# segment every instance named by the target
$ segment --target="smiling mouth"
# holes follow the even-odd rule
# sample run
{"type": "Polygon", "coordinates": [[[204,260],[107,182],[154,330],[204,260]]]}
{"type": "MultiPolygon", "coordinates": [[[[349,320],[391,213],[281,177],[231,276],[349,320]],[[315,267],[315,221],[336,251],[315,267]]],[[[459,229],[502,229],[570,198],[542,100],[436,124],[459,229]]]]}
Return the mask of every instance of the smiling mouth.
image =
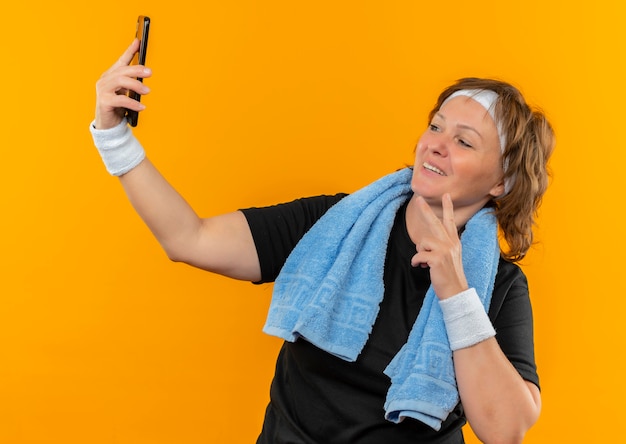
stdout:
{"type": "Polygon", "coordinates": [[[424,168],[428,170],[436,173],[442,176],[444,176],[446,175],[443,171],[432,165],[426,162],[424,162],[423,165],[424,168]]]}

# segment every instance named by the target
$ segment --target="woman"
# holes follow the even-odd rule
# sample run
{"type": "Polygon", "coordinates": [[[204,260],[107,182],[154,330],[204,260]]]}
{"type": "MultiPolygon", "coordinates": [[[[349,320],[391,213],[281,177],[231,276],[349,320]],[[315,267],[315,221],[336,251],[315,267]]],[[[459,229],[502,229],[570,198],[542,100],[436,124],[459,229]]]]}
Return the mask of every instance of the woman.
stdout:
{"type": "Polygon", "coordinates": [[[542,113],[529,109],[519,91],[504,82],[480,79],[464,79],[442,92],[430,116],[430,124],[417,144],[414,167],[396,172],[353,194],[307,198],[267,208],[251,208],[209,218],[200,218],[150,163],[124,120],[124,109],[143,110],[144,105],[126,97],[127,89],[146,95],[148,87],[134,78],[151,76],[149,68],[128,65],[139,45],[136,40],[97,83],[96,117],[90,129],[109,172],[119,177],[132,204],[171,258],[216,273],[257,283],[277,281],[265,331],[286,339],[279,356],[260,443],[463,443],[462,427],[467,419],[478,437],[486,443],[520,442],[539,416],[541,403],[533,349],[532,316],[526,279],[515,262],[524,257],[532,242],[533,218],[547,185],[547,162],[554,145],[553,131],[542,113]],[[500,253],[497,235],[499,229],[509,248],[500,253]]]}

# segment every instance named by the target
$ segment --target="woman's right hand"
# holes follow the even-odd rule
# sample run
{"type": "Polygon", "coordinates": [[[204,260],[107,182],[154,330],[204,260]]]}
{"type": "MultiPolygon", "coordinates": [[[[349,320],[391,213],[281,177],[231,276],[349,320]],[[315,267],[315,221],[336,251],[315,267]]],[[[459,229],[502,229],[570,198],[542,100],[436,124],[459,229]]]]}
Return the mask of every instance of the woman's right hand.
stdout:
{"type": "Polygon", "coordinates": [[[142,95],[149,93],[149,88],[136,78],[148,78],[152,74],[150,69],[141,65],[129,65],[139,48],[139,40],[135,39],[122,55],[116,63],[103,74],[96,84],[96,100],[95,123],[96,129],[107,129],[118,125],[124,117],[127,109],[138,111],[145,109],[145,105],[127,96],[127,92],[131,90],[142,95]]]}

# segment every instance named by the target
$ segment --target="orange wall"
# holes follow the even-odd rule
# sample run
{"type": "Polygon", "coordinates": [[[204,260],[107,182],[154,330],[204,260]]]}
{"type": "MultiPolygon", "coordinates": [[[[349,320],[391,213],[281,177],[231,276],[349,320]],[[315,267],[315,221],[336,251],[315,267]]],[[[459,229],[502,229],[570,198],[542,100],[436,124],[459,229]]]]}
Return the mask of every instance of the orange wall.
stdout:
{"type": "Polygon", "coordinates": [[[621,0],[500,2],[494,0],[425,2],[411,0],[386,2],[340,1],[296,2],[283,0],[226,2],[181,0],[136,6],[76,2],[14,2],[1,8],[0,27],[2,97],[0,183],[2,191],[0,294],[0,443],[133,444],[251,443],[259,431],[279,341],[260,333],[272,288],[231,281],[169,262],[129,206],[116,179],[107,176],[86,129],[93,114],[95,81],[131,41],[137,14],[146,13],[154,19],[148,60],[155,73],[137,133],[153,161],[202,215],[287,200],[304,195],[352,191],[411,160],[414,145],[438,92],[455,79],[467,75],[500,77],[520,86],[531,102],[543,105],[558,132],[558,147],[552,162],[555,180],[540,212],[539,244],[526,261],[536,318],[537,359],[542,380],[544,408],[540,421],[529,434],[526,443],[616,442],[609,425],[618,420],[626,392],[623,383],[624,289],[621,255],[626,248],[621,218],[624,147],[625,12],[621,0]]]}

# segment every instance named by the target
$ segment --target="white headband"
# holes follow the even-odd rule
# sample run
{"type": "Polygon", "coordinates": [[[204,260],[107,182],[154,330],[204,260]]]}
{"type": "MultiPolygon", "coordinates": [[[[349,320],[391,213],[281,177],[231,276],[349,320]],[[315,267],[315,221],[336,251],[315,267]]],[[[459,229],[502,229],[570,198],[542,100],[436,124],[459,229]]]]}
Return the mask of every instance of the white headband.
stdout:
{"type": "Polygon", "coordinates": [[[476,101],[487,110],[496,125],[499,138],[501,151],[504,152],[506,144],[506,138],[503,132],[500,124],[497,120],[495,114],[495,106],[496,102],[499,97],[494,91],[485,89],[481,90],[477,89],[465,89],[456,91],[445,99],[441,106],[442,106],[452,99],[459,96],[466,96],[476,101]]]}
{"type": "MultiPolygon", "coordinates": [[[[443,101],[442,106],[452,99],[459,96],[466,96],[478,102],[489,114],[495,123],[500,143],[501,151],[503,155],[506,145],[506,136],[503,131],[501,123],[496,119],[495,112],[495,105],[499,97],[497,93],[491,90],[485,89],[462,89],[454,92],[443,101]]],[[[505,182],[505,194],[508,194],[515,180],[515,177],[510,177],[505,182]]],[[[508,168],[508,162],[504,161],[503,168],[505,172],[508,168]]]]}

